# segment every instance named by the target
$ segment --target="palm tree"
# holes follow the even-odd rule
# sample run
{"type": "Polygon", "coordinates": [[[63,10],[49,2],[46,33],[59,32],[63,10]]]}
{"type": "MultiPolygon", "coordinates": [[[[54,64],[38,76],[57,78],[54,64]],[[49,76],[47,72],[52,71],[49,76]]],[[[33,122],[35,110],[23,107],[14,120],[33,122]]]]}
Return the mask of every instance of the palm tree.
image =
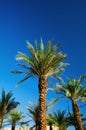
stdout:
{"type": "Polygon", "coordinates": [[[61,83],[63,84],[57,84],[57,87],[59,88],[55,88],[53,89],[57,92],[55,93],[59,93],[65,96],[66,97],[67,97],[71,100],[72,104],[73,111],[75,123],[75,126],[76,130],[83,130],[82,121],[79,108],[77,102],[78,101],[80,100],[85,101],[86,99],[86,85],[82,84],[84,85],[81,84],[83,80],[85,80],[86,79],[86,75],[84,75],[80,77],[78,78],[80,79],[76,80],[72,78],[69,79],[67,83],[68,84],[61,83]]]}
{"type": "Polygon", "coordinates": [[[56,75],[59,73],[63,72],[63,68],[66,64],[62,62],[66,57],[66,55],[61,52],[57,52],[59,51],[59,47],[56,45],[52,46],[52,41],[48,41],[47,46],[46,44],[46,48],[44,48],[44,45],[42,39],[40,40],[40,44],[39,46],[36,40],[36,48],[34,47],[27,41],[27,47],[30,53],[30,56],[23,53],[19,52],[18,53],[16,56],[16,60],[21,60],[26,64],[21,64],[21,63],[18,65],[22,67],[22,71],[14,70],[15,71],[11,71],[16,74],[23,74],[25,75],[24,79],[21,80],[18,84],[18,85],[24,81],[28,79],[32,76],[34,75],[38,77],[39,79],[38,83],[39,93],[39,111],[38,115],[39,125],[39,130],[46,130],[46,98],[47,84],[47,80],[49,76],[53,77],[57,79],[61,79],[56,75]],[[26,69],[26,71],[23,70],[26,69]]]}
{"type": "Polygon", "coordinates": [[[54,112],[51,114],[52,113],[48,114],[47,119],[48,124],[50,124],[50,130],[52,130],[52,125],[54,125],[58,127],[59,129],[60,130],[67,130],[68,124],[68,122],[66,120],[67,118],[65,114],[67,113],[64,111],[56,111],[58,112],[54,112]]]}
{"type": "Polygon", "coordinates": [[[22,126],[27,124],[28,122],[24,120],[25,118],[25,117],[22,112],[16,109],[14,109],[10,111],[6,117],[7,118],[6,121],[7,122],[9,123],[4,126],[9,125],[13,126],[11,128],[11,130],[15,130],[16,125],[18,125],[22,126]]]}
{"type": "Polygon", "coordinates": [[[4,90],[5,89],[2,89],[2,93],[0,101],[0,130],[2,127],[3,120],[5,115],[13,109],[17,107],[19,103],[20,102],[16,102],[14,97],[13,99],[12,97],[13,95],[11,91],[6,94],[4,90]]]}

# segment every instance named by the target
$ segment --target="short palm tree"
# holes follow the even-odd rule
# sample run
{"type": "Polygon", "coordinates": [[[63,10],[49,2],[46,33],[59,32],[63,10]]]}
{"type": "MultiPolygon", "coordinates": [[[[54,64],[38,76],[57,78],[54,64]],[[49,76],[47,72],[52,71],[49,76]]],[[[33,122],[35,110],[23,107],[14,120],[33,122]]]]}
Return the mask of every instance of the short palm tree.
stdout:
{"type": "Polygon", "coordinates": [[[19,103],[20,102],[16,102],[14,97],[13,99],[12,97],[13,95],[11,91],[6,94],[4,90],[5,89],[2,89],[2,93],[0,101],[0,130],[2,127],[3,120],[5,115],[13,109],[17,107],[19,103]]]}
{"type": "Polygon", "coordinates": [[[52,125],[54,125],[58,127],[59,129],[60,130],[67,130],[68,122],[67,124],[66,118],[67,118],[65,114],[67,113],[64,111],[58,111],[56,112],[51,113],[53,114],[48,114],[47,119],[48,124],[50,124],[50,130],[52,130],[52,125]]]}
{"type": "Polygon", "coordinates": [[[59,88],[55,88],[53,89],[57,92],[55,93],[59,93],[65,96],[66,97],[67,97],[71,100],[72,104],[73,111],[75,122],[75,124],[76,130],[83,130],[81,117],[79,108],[77,102],[78,101],[80,100],[85,101],[86,99],[86,85],[82,84],[81,84],[83,80],[85,80],[86,79],[86,75],[84,75],[80,77],[78,78],[80,79],[76,80],[72,78],[69,79],[67,83],[68,84],[65,84],[61,83],[63,84],[57,84],[57,87],[59,88]]]}
{"type": "Polygon", "coordinates": [[[36,48],[34,47],[27,41],[27,47],[30,53],[30,55],[27,55],[23,53],[19,52],[18,53],[16,56],[16,60],[22,60],[24,64],[20,63],[19,65],[22,67],[22,71],[14,70],[15,71],[11,71],[16,74],[23,74],[25,75],[24,79],[21,80],[18,84],[19,84],[28,79],[32,76],[34,75],[38,77],[39,79],[38,83],[39,93],[39,111],[38,115],[39,125],[39,130],[46,130],[46,98],[47,84],[47,80],[49,76],[53,77],[57,79],[60,79],[57,74],[63,72],[63,68],[66,64],[62,62],[66,57],[66,55],[61,52],[57,52],[59,51],[59,47],[56,45],[53,46],[51,45],[52,41],[48,41],[48,42],[45,49],[42,39],[40,40],[40,45],[38,45],[37,41],[36,44],[36,48]],[[26,69],[26,71],[23,70],[26,69]]]}
{"type": "Polygon", "coordinates": [[[12,125],[11,130],[15,130],[16,125],[21,126],[22,128],[22,126],[27,124],[28,122],[24,120],[25,118],[25,117],[22,112],[17,109],[12,109],[14,110],[10,111],[6,117],[7,117],[6,122],[9,123],[5,125],[11,125],[11,127],[12,125]]]}
{"type": "Polygon", "coordinates": [[[36,103],[31,106],[31,105],[25,108],[28,110],[29,114],[27,115],[32,119],[29,121],[34,121],[36,130],[38,130],[38,124],[39,126],[38,121],[38,117],[39,107],[39,103],[38,102],[36,103]]]}
{"type": "Polygon", "coordinates": [[[66,121],[67,121],[69,126],[75,126],[75,123],[74,114],[70,112],[68,112],[66,121]]]}

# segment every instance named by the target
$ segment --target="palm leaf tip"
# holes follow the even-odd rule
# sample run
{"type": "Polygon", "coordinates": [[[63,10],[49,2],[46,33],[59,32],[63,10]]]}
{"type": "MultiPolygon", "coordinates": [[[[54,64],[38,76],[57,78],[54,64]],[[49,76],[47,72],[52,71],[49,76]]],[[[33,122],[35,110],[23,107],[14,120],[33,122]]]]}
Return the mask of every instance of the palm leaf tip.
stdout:
{"type": "Polygon", "coordinates": [[[24,55],[22,52],[18,51],[18,52],[15,58],[17,60],[22,60],[24,55]]]}
{"type": "Polygon", "coordinates": [[[85,102],[86,102],[86,97],[82,97],[82,101],[85,102]]]}
{"type": "Polygon", "coordinates": [[[64,66],[69,66],[71,64],[67,63],[62,63],[62,66],[66,67],[64,66]]]}
{"type": "Polygon", "coordinates": [[[85,80],[86,80],[86,74],[82,75],[84,76],[80,76],[81,82],[85,80]]]}
{"type": "Polygon", "coordinates": [[[51,108],[53,105],[54,107],[54,104],[60,99],[58,98],[53,98],[48,104],[46,108],[47,108],[47,110],[51,108]]]}
{"type": "Polygon", "coordinates": [[[12,70],[11,73],[16,74],[17,74],[17,70],[12,70]]]}
{"type": "Polygon", "coordinates": [[[46,47],[46,51],[47,53],[50,52],[51,48],[52,41],[48,41],[46,47]]]}
{"type": "Polygon", "coordinates": [[[34,49],[31,43],[27,40],[26,41],[28,50],[29,49],[34,49]]]}
{"type": "Polygon", "coordinates": [[[56,84],[57,87],[62,88],[62,85],[58,84],[56,84]]]}
{"type": "Polygon", "coordinates": [[[67,54],[62,55],[64,56],[65,59],[67,56],[67,54]]]}
{"type": "Polygon", "coordinates": [[[16,84],[16,87],[18,87],[18,86],[29,78],[32,76],[30,75],[27,76],[21,80],[16,84]]]}
{"type": "Polygon", "coordinates": [[[44,50],[44,46],[42,38],[40,40],[40,49],[42,53],[44,50]]]}

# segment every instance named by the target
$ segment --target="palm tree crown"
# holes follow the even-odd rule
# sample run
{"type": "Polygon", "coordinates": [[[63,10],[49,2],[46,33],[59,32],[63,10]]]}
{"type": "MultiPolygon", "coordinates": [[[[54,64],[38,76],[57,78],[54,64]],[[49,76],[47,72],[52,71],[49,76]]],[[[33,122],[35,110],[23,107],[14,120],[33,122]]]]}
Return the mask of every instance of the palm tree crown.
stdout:
{"type": "Polygon", "coordinates": [[[76,80],[73,78],[71,78],[69,79],[67,84],[64,84],[60,85],[62,84],[57,84],[58,87],[59,88],[54,90],[58,93],[64,94],[63,95],[68,97],[68,98],[76,100],[76,101],[79,100],[85,101],[86,99],[86,85],[82,84],[81,84],[83,80],[85,80],[86,79],[86,75],[82,75],[84,76],[80,76],[78,80],[76,80]]]}
{"type": "Polygon", "coordinates": [[[16,60],[22,60],[26,62],[26,64],[17,64],[20,66],[25,69],[27,70],[25,71],[21,71],[15,70],[11,71],[16,74],[24,74],[25,76],[25,78],[21,80],[18,84],[19,84],[24,81],[31,77],[31,76],[36,75],[39,77],[43,75],[47,77],[46,78],[49,76],[53,77],[57,79],[61,79],[57,76],[57,73],[60,73],[64,71],[63,67],[67,65],[67,64],[62,62],[66,57],[66,55],[64,54],[61,53],[63,52],[58,52],[59,48],[57,45],[52,46],[52,41],[48,41],[47,46],[46,44],[46,48],[44,48],[44,45],[42,39],[40,40],[40,44],[39,46],[36,40],[35,44],[36,42],[36,48],[33,47],[32,44],[30,44],[27,40],[27,47],[30,53],[30,56],[28,56],[25,54],[21,52],[18,52],[17,56],[16,54],[16,60]]]}

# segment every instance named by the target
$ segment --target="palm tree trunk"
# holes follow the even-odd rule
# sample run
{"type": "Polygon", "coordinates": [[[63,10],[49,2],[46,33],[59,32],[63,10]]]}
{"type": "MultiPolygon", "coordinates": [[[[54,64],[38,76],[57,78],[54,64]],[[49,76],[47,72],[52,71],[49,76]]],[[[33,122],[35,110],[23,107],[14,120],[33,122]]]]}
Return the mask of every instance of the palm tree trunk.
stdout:
{"type": "Polygon", "coordinates": [[[2,129],[2,126],[3,118],[4,117],[0,116],[0,130],[2,129]]]}
{"type": "Polygon", "coordinates": [[[38,130],[38,123],[36,123],[35,130],[38,130]]]}
{"type": "Polygon", "coordinates": [[[15,125],[12,125],[12,126],[11,130],[15,130],[15,125]]]}
{"type": "Polygon", "coordinates": [[[46,120],[46,95],[47,85],[47,81],[46,77],[42,75],[39,79],[39,87],[38,85],[39,89],[39,107],[38,120],[39,124],[38,122],[39,126],[38,130],[46,130],[46,123],[47,125],[46,120]]]}
{"type": "Polygon", "coordinates": [[[84,130],[82,124],[82,120],[80,114],[80,112],[77,102],[72,99],[72,104],[74,116],[75,124],[76,130],[84,130]]]}
{"type": "Polygon", "coordinates": [[[0,130],[2,129],[2,123],[0,121],[0,130]]]}
{"type": "Polygon", "coordinates": [[[53,130],[52,125],[50,125],[50,130],[53,130]]]}

